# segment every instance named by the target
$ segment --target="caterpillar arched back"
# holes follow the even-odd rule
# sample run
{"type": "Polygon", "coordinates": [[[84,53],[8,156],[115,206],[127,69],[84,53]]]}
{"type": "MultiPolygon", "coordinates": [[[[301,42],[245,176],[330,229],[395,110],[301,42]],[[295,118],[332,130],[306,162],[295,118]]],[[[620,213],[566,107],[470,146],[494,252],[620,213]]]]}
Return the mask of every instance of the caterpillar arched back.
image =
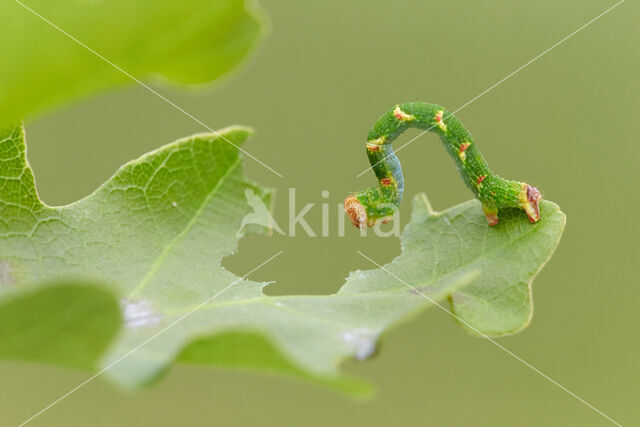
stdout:
{"type": "Polygon", "coordinates": [[[344,202],[345,209],[353,224],[360,228],[373,225],[378,221],[387,222],[398,208],[402,199],[404,188],[404,181],[399,160],[394,153],[392,143],[401,133],[410,128],[418,128],[432,131],[439,135],[445,148],[454,161],[465,184],[482,204],[483,211],[490,225],[496,225],[498,221],[498,213],[501,208],[513,207],[523,209],[532,223],[536,222],[540,219],[539,206],[541,195],[538,189],[523,182],[507,180],[492,173],[469,133],[458,119],[439,105],[420,102],[398,104],[383,115],[369,133],[366,145],[367,154],[373,170],[379,181],[379,185],[347,197],[344,202]]]}

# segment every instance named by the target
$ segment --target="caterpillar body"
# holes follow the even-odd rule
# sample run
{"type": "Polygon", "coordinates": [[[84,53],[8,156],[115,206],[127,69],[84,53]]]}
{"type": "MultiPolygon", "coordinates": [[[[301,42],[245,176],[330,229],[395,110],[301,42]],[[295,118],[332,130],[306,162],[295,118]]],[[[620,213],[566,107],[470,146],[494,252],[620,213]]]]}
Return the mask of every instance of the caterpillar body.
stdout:
{"type": "Polygon", "coordinates": [[[439,135],[445,148],[454,161],[464,182],[480,202],[489,225],[496,225],[498,221],[498,211],[502,208],[512,207],[524,209],[531,223],[537,222],[540,218],[539,207],[541,195],[537,188],[523,182],[503,179],[490,171],[488,165],[466,129],[459,120],[444,108],[436,104],[416,102],[397,104],[382,116],[368,134],[366,145],[367,157],[380,184],[347,197],[344,202],[345,209],[352,223],[357,227],[373,226],[378,221],[387,222],[399,207],[404,191],[404,181],[399,160],[393,151],[392,142],[407,129],[414,128],[432,131],[439,135]]]}

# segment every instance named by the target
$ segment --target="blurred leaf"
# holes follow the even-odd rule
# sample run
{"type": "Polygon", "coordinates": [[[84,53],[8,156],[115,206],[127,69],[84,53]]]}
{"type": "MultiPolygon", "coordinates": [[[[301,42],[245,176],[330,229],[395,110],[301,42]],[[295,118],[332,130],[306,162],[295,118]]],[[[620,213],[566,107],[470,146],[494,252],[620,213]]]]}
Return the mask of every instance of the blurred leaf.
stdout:
{"type": "Polygon", "coordinates": [[[86,369],[92,369],[118,331],[121,325],[121,313],[117,302],[112,293],[99,287],[76,283],[53,283],[36,291],[26,292],[0,305],[0,358],[57,364],[86,369]]]}
{"type": "MultiPolygon", "coordinates": [[[[260,37],[264,19],[256,4],[241,0],[184,0],[177,2],[146,0],[129,1],[121,0],[99,1],[75,0],[56,1],[42,0],[24,1],[24,4],[95,52],[138,79],[145,80],[155,77],[181,84],[203,84],[217,79],[238,65],[260,37]]],[[[0,56],[4,65],[0,70],[0,125],[8,125],[64,102],[116,85],[133,82],[125,74],[12,0],[0,2],[0,23],[3,30],[0,36],[0,56]]]]}
{"type": "MultiPolygon", "coordinates": [[[[36,193],[32,171],[27,163],[22,128],[15,128],[0,136],[0,295],[0,320],[10,318],[10,326],[0,330],[0,343],[9,343],[0,356],[95,367],[111,367],[103,374],[123,387],[135,387],[155,381],[174,361],[283,373],[362,395],[368,389],[362,382],[339,375],[338,363],[345,358],[365,359],[374,353],[378,338],[392,326],[453,293],[454,299],[467,298],[466,305],[456,306],[456,311],[484,330],[489,326],[501,333],[515,330],[513,319],[529,312],[528,283],[552,252],[562,231],[564,216],[552,202],[542,205],[543,220],[532,226],[520,212],[501,214],[501,225],[489,229],[476,202],[468,202],[438,215],[430,211],[423,195],[414,201],[414,216],[403,235],[403,254],[384,269],[353,272],[337,294],[322,296],[294,296],[266,297],[261,290],[265,284],[244,280],[222,268],[221,260],[235,250],[243,218],[252,211],[246,201],[246,187],[268,205],[272,192],[246,181],[241,172],[242,160],[236,148],[215,135],[201,134],[169,144],[121,167],[117,173],[91,195],[71,205],[54,208],[43,205],[36,193]],[[71,278],[100,283],[119,302],[125,324],[104,355],[86,351],[82,358],[56,348],[54,342],[60,334],[60,347],[72,336],[77,347],[97,349],[113,332],[113,310],[109,308],[109,298],[78,303],[92,293],[87,286],[55,291],[57,296],[68,295],[69,306],[86,305],[68,309],[41,308],[47,298],[58,308],[65,302],[42,294],[56,289],[43,283],[71,278]],[[509,297],[491,298],[477,289],[485,286],[509,297]],[[53,327],[32,329],[31,325],[46,321],[53,327]],[[476,308],[483,300],[497,311],[476,308]],[[408,282],[413,289],[390,275],[389,271],[408,282]],[[16,345],[24,334],[30,345],[16,345]],[[36,344],[40,338],[49,343],[40,349],[36,344]],[[66,316],[84,319],[80,323],[66,320],[66,316]]],[[[233,127],[220,132],[235,145],[240,144],[251,134],[247,128],[233,127]]]]}

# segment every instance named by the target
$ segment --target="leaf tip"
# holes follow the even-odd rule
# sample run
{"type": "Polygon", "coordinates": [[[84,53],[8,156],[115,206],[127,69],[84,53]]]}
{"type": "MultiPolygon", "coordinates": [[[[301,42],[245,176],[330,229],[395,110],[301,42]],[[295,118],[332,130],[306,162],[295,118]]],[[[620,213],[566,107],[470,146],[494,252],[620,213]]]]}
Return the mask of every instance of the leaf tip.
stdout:
{"type": "Polygon", "coordinates": [[[231,139],[238,139],[238,144],[242,143],[254,135],[255,131],[252,127],[247,126],[243,125],[231,125],[221,129],[217,131],[212,132],[211,135],[224,140],[231,139]]]}
{"type": "Polygon", "coordinates": [[[436,213],[433,209],[430,202],[427,197],[426,193],[419,193],[414,196],[412,203],[412,221],[423,219],[436,213]]]}

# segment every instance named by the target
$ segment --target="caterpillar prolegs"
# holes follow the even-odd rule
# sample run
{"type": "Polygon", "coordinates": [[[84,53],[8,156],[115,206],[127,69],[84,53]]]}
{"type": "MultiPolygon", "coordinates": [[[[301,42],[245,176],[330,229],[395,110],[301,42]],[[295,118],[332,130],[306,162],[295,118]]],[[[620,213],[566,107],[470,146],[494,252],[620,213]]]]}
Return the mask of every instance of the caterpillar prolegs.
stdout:
{"type": "Polygon", "coordinates": [[[347,197],[344,202],[345,209],[353,224],[357,227],[373,226],[377,221],[387,222],[398,208],[402,199],[404,188],[404,181],[399,160],[394,153],[392,142],[402,133],[409,128],[418,128],[432,131],[439,135],[448,153],[452,157],[465,184],[482,204],[483,211],[490,225],[496,225],[498,221],[498,211],[503,208],[512,207],[524,209],[531,223],[540,220],[539,207],[541,195],[538,189],[523,182],[507,180],[492,173],[469,133],[458,119],[439,105],[420,102],[398,104],[383,115],[368,134],[366,149],[368,157],[375,174],[379,181],[379,185],[347,197]]]}

